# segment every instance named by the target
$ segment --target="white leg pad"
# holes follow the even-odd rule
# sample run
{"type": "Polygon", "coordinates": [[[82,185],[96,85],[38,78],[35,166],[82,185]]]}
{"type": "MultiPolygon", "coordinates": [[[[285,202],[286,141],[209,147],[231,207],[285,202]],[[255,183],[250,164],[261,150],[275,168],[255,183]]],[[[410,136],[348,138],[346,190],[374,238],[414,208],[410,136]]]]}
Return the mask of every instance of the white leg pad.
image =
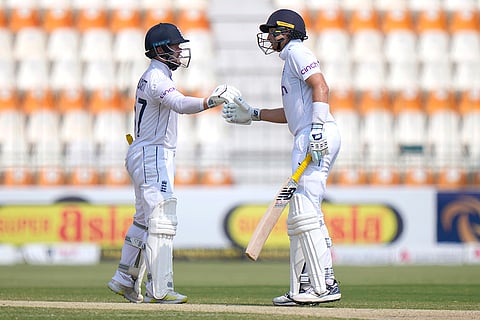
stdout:
{"type": "Polygon", "coordinates": [[[288,233],[291,243],[291,254],[293,254],[293,262],[291,256],[291,266],[294,270],[291,274],[291,289],[296,290],[290,293],[294,294],[298,292],[302,275],[303,261],[305,261],[311,286],[319,294],[325,293],[326,289],[323,261],[326,254],[328,254],[328,249],[323,234],[320,229],[320,224],[317,212],[313,206],[312,202],[304,195],[295,193],[290,202],[290,206],[289,215],[287,221],[288,229],[288,233]]]}
{"type": "Polygon", "coordinates": [[[153,211],[148,222],[148,231],[145,251],[147,263],[149,268],[151,279],[151,292],[154,298],[159,299],[164,298],[167,293],[173,289],[173,238],[176,233],[177,222],[176,211],[176,206],[177,200],[174,198],[169,198],[158,204],[153,211]]]}
{"type": "MultiPolygon", "coordinates": [[[[134,222],[128,230],[125,238],[120,261],[117,272],[114,277],[115,280],[129,287],[133,283],[135,288],[137,283],[141,283],[145,269],[145,261],[143,252],[144,248],[144,240],[146,232],[146,227],[134,222]]],[[[137,292],[140,293],[139,289],[137,292]]]]}

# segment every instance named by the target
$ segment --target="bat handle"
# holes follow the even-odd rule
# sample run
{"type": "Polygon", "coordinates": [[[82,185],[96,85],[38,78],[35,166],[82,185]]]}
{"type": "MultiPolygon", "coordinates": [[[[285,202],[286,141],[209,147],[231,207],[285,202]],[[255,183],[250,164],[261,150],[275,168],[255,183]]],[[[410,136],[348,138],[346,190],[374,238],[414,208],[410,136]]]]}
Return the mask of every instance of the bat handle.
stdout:
{"type": "Polygon", "coordinates": [[[292,176],[292,178],[297,184],[300,177],[303,173],[310,162],[312,157],[310,153],[307,153],[306,157],[304,159],[295,172],[292,176]]]}

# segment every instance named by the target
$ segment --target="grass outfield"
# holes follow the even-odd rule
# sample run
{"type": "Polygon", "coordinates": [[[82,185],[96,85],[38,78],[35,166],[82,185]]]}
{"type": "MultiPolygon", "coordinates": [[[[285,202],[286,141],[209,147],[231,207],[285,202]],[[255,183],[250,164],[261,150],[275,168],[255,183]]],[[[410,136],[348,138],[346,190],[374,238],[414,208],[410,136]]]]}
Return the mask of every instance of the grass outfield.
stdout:
{"type": "MultiPolygon", "coordinates": [[[[303,307],[295,309],[316,309],[320,317],[323,308],[396,309],[476,310],[475,316],[480,316],[480,266],[407,266],[385,267],[356,267],[336,266],[336,277],[341,281],[342,301],[316,307],[303,307]]],[[[192,262],[178,260],[175,264],[175,284],[176,290],[188,296],[190,305],[205,304],[210,305],[271,306],[272,297],[282,294],[289,288],[288,263],[238,261],[192,262]]],[[[32,266],[28,265],[0,266],[0,300],[89,302],[96,303],[118,303],[129,305],[121,297],[113,294],[105,287],[117,265],[113,263],[103,263],[96,266],[32,266]]],[[[120,308],[109,310],[90,308],[72,309],[7,306],[0,304],[0,319],[128,319],[136,317],[140,319],[286,319],[305,319],[305,316],[298,316],[275,314],[258,316],[247,313],[209,312],[185,311],[185,309],[152,310],[142,310],[141,305],[134,310],[120,308]]],[[[335,317],[324,317],[320,319],[332,319],[335,317]]]]}

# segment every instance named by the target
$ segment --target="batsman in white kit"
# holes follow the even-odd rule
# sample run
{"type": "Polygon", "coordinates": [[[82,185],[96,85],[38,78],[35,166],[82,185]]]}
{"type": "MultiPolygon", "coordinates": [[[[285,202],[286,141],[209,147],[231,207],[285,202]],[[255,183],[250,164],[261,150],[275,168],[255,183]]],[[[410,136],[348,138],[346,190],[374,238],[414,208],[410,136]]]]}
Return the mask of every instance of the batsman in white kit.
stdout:
{"type": "Polygon", "coordinates": [[[329,90],[316,57],[303,43],[307,38],[304,20],[299,14],[291,10],[281,9],[272,13],[265,24],[260,25],[260,32],[257,36],[258,47],[266,54],[279,52],[279,57],[285,61],[281,79],[282,107],[273,109],[261,109],[250,106],[242,97],[234,97],[234,103],[225,104],[222,113],[227,122],[232,123],[249,125],[254,121],[265,121],[277,123],[288,123],[289,130],[294,137],[294,143],[292,151],[292,172],[294,172],[309,152],[313,159],[299,179],[297,189],[290,201],[287,223],[290,242],[290,288],[287,293],[273,299],[273,304],[279,306],[291,306],[305,304],[316,304],[340,300],[341,296],[339,285],[334,275],[331,251],[332,242],[324,218],[321,206],[325,194],[327,178],[340,149],[341,141],[335,120],[331,114],[328,99],[329,90]]]}
{"type": "Polygon", "coordinates": [[[134,136],[127,152],[125,165],[133,183],[135,195],[135,212],[132,224],[127,232],[122,250],[119,266],[108,285],[111,290],[134,303],[144,302],[173,304],[186,302],[188,297],[174,291],[173,276],[173,239],[176,234],[177,224],[176,208],[177,200],[174,194],[174,159],[176,150],[178,114],[193,114],[232,101],[234,96],[240,95],[239,91],[228,85],[219,85],[208,98],[201,98],[185,96],[177,90],[171,73],[179,67],[187,68],[190,62],[190,49],[182,47],[187,41],[175,25],[167,23],[159,23],[148,30],[145,37],[145,55],[152,61],[139,80],[136,90],[134,136]],[[143,277],[147,271],[146,293],[144,298],[141,292],[143,277]]]}

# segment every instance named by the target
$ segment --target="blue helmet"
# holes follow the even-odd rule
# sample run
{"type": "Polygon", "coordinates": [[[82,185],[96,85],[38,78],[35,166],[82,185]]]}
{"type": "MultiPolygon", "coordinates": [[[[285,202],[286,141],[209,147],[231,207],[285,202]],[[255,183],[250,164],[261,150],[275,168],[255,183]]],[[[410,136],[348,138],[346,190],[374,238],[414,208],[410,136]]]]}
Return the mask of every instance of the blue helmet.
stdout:
{"type": "Polygon", "coordinates": [[[291,39],[299,39],[303,41],[307,39],[305,23],[302,17],[297,12],[287,9],[279,9],[270,15],[266,23],[259,26],[261,33],[257,33],[257,43],[260,49],[266,54],[270,54],[274,52],[280,52],[283,44],[287,42],[291,39]],[[276,39],[277,37],[283,35],[284,37],[276,39]],[[269,37],[270,33],[273,37],[269,37]],[[273,31],[269,32],[271,28],[273,31]]]}
{"type": "Polygon", "coordinates": [[[290,31],[290,39],[298,39],[305,40],[307,39],[305,23],[303,19],[297,12],[287,9],[279,9],[271,14],[265,24],[260,25],[259,29],[263,33],[268,33],[270,28],[278,28],[290,31]]]}
{"type": "Polygon", "coordinates": [[[180,49],[180,53],[176,58],[175,54],[179,52],[172,49],[171,45],[179,44],[189,42],[189,40],[185,39],[177,26],[169,23],[160,23],[155,25],[148,30],[145,37],[145,55],[149,58],[160,58],[160,61],[164,62],[172,70],[176,70],[179,66],[188,67],[190,60],[190,48],[184,48],[180,49]],[[161,48],[161,52],[159,53],[157,48],[161,48]],[[187,51],[187,55],[183,53],[187,51]]]}

